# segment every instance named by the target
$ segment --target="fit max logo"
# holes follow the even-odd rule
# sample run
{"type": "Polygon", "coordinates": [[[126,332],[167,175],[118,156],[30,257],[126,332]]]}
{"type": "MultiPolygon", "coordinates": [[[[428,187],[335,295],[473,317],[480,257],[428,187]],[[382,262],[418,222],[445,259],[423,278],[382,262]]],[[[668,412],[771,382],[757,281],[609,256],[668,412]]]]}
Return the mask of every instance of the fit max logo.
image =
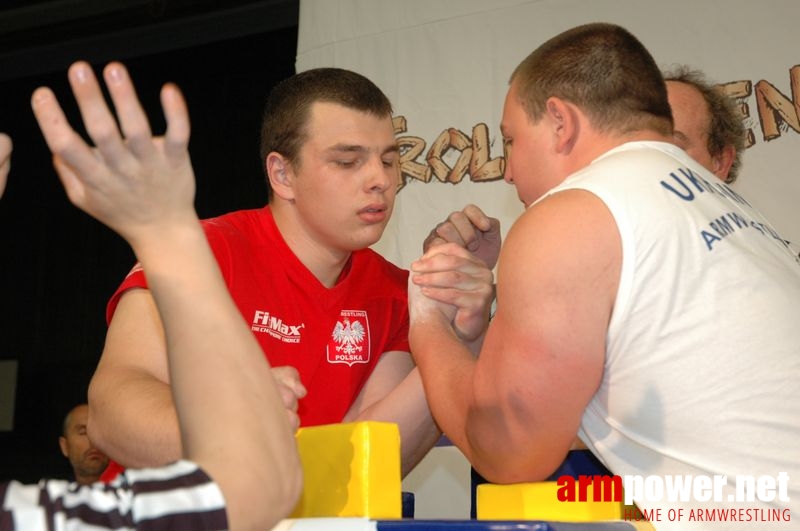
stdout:
{"type": "Polygon", "coordinates": [[[367,312],[360,310],[341,310],[340,320],[336,323],[330,339],[326,348],[328,363],[344,363],[350,366],[357,363],[368,363],[370,359],[370,336],[367,312]]]}
{"type": "Polygon", "coordinates": [[[279,318],[271,315],[267,311],[256,310],[253,319],[251,326],[251,331],[266,333],[277,339],[287,343],[300,343],[301,339],[301,334],[300,330],[305,327],[304,323],[297,325],[290,325],[286,324],[279,318]]]}

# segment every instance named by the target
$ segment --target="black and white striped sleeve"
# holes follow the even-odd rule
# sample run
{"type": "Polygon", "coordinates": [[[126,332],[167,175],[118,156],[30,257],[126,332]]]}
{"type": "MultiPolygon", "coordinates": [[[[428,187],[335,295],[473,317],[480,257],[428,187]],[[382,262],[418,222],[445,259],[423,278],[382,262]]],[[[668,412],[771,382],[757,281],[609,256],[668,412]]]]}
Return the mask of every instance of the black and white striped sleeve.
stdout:
{"type": "Polygon", "coordinates": [[[180,461],[166,467],[126,471],[109,485],[99,483],[89,486],[82,486],[61,480],[44,480],[36,485],[25,485],[15,482],[0,485],[0,531],[13,530],[59,530],[84,528],[100,531],[104,529],[154,531],[167,529],[174,530],[223,530],[228,528],[224,497],[219,488],[207,474],[190,461],[180,461]]]}

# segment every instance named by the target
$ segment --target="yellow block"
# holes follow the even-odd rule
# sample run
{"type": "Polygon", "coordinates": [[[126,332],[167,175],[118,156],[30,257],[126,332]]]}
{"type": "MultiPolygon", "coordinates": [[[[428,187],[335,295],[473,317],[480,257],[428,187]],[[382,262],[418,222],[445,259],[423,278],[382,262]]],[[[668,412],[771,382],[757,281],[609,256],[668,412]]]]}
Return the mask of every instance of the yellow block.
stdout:
{"type": "Polygon", "coordinates": [[[296,437],[304,474],[304,489],[303,494],[291,517],[295,518],[312,517],[346,517],[401,518],[401,500],[400,434],[396,424],[380,422],[355,422],[311,427],[298,430],[296,437]]]}
{"type": "MultiPolygon", "coordinates": [[[[557,494],[560,487],[555,481],[501,485],[491,484],[482,484],[477,487],[476,500],[476,511],[478,520],[534,520],[572,522],[584,522],[606,520],[616,520],[622,518],[622,502],[605,502],[585,501],[563,502],[558,499],[557,494]]],[[[593,500],[592,487],[590,484],[587,491],[586,500],[593,500]]]]}

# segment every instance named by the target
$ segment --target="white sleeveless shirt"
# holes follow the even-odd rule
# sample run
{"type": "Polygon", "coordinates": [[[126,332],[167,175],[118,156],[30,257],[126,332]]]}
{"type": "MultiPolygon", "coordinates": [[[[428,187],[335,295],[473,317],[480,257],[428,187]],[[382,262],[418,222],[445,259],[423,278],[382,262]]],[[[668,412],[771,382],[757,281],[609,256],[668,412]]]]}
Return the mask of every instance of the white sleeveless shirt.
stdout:
{"type": "MultiPolygon", "coordinates": [[[[722,475],[727,478],[720,503],[668,502],[666,494],[660,502],[636,502],[643,509],[662,508],[664,516],[657,529],[692,529],[685,512],[682,523],[665,521],[669,508],[792,508],[794,519],[800,519],[800,261],[797,254],[747,201],[673,145],[657,142],[633,142],[610,151],[548,193],[577,188],[592,192],[606,204],[615,219],[622,241],[621,278],[607,337],[605,366],[601,385],[583,414],[580,435],[590,449],[618,476],[722,475]],[[780,472],[789,473],[789,502],[776,499],[771,503],[735,502],[736,475],[777,477],[780,472]]],[[[696,522],[697,529],[721,529],[720,523],[696,522]]],[[[742,523],[733,522],[724,527],[742,529],[742,523]]]]}

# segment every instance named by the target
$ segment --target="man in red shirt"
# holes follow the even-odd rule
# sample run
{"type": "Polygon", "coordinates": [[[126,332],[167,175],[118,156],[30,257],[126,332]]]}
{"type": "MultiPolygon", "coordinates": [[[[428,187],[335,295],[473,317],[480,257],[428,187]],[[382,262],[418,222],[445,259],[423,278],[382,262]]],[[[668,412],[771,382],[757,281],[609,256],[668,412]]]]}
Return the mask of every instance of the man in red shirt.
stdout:
{"type": "MultiPolygon", "coordinates": [[[[421,382],[408,348],[407,274],[367,248],[379,240],[391,214],[399,179],[399,149],[395,140],[389,99],[370,81],[357,73],[335,68],[321,68],[300,73],[275,86],[267,102],[262,129],[261,154],[270,188],[268,205],[261,209],[236,212],[207,221],[203,225],[228,287],[242,315],[259,341],[281,387],[288,413],[301,426],[360,420],[396,421],[401,431],[403,474],[409,472],[441,435],[429,412],[421,382]]],[[[170,392],[165,341],[159,316],[141,271],[136,266],[109,303],[109,328],[105,348],[89,390],[91,438],[114,459],[127,466],[155,466],[181,457],[181,442],[170,392]]],[[[474,290],[456,322],[465,336],[476,334],[469,323],[483,323],[470,314],[482,315],[491,293],[491,275],[483,268],[465,269],[467,283],[474,272],[483,282],[474,290]]]]}

